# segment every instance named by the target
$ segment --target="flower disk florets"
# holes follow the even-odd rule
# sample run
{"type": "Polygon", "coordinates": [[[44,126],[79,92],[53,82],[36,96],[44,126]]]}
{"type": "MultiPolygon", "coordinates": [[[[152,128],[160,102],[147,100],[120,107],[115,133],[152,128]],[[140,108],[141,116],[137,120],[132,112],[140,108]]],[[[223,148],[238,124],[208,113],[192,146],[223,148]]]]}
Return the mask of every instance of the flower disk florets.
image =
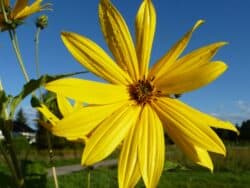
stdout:
{"type": "Polygon", "coordinates": [[[154,93],[154,87],[150,81],[146,80],[139,80],[139,81],[134,84],[133,84],[129,86],[129,90],[131,98],[137,102],[138,104],[142,104],[151,103],[149,102],[153,99],[154,93]]]}

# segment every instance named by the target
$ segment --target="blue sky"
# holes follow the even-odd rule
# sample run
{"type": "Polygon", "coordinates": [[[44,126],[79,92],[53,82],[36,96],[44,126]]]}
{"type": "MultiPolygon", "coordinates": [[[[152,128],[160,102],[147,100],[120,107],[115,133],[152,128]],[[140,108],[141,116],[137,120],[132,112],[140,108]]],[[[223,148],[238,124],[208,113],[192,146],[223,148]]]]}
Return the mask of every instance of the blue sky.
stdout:
{"type": "MultiPolygon", "coordinates": [[[[185,94],[181,99],[185,102],[203,111],[234,122],[240,122],[243,120],[250,119],[250,91],[249,87],[250,55],[249,47],[250,39],[250,26],[249,22],[250,14],[250,1],[246,0],[212,0],[208,1],[192,0],[153,0],[157,13],[157,27],[153,49],[151,62],[152,64],[158,59],[199,19],[203,19],[207,22],[195,32],[189,45],[184,54],[196,48],[218,41],[226,41],[230,43],[220,50],[215,59],[225,61],[229,67],[228,71],[212,84],[193,92],[185,94]]],[[[62,43],[60,37],[60,31],[73,31],[86,36],[93,40],[108,51],[99,26],[98,17],[98,0],[75,0],[70,3],[67,1],[52,1],[54,10],[50,12],[45,12],[49,17],[49,27],[41,32],[40,45],[40,65],[42,74],[55,74],[72,72],[84,70],[82,66],[78,64],[68,52],[62,43]]],[[[8,33],[0,33],[0,74],[5,90],[9,93],[13,95],[17,94],[25,81],[20,71],[16,60],[8,37],[8,33]]],[[[26,20],[24,25],[20,26],[17,30],[20,45],[23,58],[30,76],[35,78],[34,50],[35,18],[41,14],[36,14],[26,20]]],[[[121,0],[112,0],[113,4],[118,8],[127,22],[132,34],[134,34],[134,19],[138,8],[142,0],[135,0],[131,1],[121,0]]],[[[33,112],[29,106],[29,102],[27,99],[21,106],[26,109],[27,116],[32,116],[33,112]]],[[[81,77],[88,79],[97,79],[90,74],[86,74],[81,77]]]]}

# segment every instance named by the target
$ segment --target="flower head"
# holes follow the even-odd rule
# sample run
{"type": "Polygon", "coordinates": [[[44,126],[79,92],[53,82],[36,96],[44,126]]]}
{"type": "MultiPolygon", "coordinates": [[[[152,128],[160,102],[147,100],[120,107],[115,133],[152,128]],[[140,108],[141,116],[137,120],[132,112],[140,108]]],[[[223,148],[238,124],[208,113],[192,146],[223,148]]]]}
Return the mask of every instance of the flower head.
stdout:
{"type": "Polygon", "coordinates": [[[43,10],[50,10],[50,8],[51,4],[47,3],[42,5],[41,6],[42,0],[36,0],[30,5],[28,5],[28,0],[16,0],[16,2],[13,8],[11,7],[10,2],[9,0],[3,0],[3,4],[1,1],[0,21],[0,29],[3,30],[16,28],[18,25],[22,24],[24,19],[29,16],[35,13],[39,12],[43,10]],[[5,15],[3,14],[7,14],[5,19],[5,15]],[[6,23],[6,19],[7,18],[8,21],[6,23]]]}
{"type": "Polygon", "coordinates": [[[44,15],[42,15],[38,17],[36,21],[36,27],[42,29],[46,28],[48,25],[48,16],[44,15]]]}
{"type": "Polygon", "coordinates": [[[68,137],[73,135],[77,138],[92,132],[83,153],[82,160],[82,165],[90,165],[104,159],[122,142],[122,148],[120,154],[118,168],[119,187],[134,187],[141,177],[147,187],[156,187],[162,173],[165,157],[164,130],[192,161],[213,171],[213,165],[208,152],[213,152],[225,155],[226,151],[223,143],[211,128],[213,127],[231,130],[237,132],[236,128],[229,122],[225,122],[190,107],[173,96],[179,95],[199,88],[210,83],[222,74],[227,69],[227,65],[220,61],[211,61],[218,50],[227,43],[223,42],[214,43],[195,50],[185,56],[179,57],[187,45],[193,33],[204,21],[200,20],[161,58],[149,69],[149,65],[156,24],[156,15],[154,7],[150,0],[143,0],[136,17],[136,38],[135,45],[125,21],[117,9],[113,6],[109,0],[101,0],[99,6],[99,15],[101,27],[108,46],[114,56],[114,60],[100,47],[88,38],[72,32],[62,32],[62,39],[65,45],[72,55],[86,68],[109,83],[103,83],[73,78],[60,79],[47,84],[46,89],[61,94],[73,99],[83,101],[90,105],[68,116],[52,127],[51,132],[59,136],[68,137]]]}

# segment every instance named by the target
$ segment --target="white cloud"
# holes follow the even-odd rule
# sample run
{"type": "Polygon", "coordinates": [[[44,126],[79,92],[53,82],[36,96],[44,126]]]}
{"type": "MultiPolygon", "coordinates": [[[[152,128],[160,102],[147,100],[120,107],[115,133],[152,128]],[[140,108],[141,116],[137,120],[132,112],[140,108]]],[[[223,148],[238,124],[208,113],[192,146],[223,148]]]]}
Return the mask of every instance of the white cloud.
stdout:
{"type": "Polygon", "coordinates": [[[242,100],[238,100],[229,105],[231,107],[229,107],[226,105],[220,105],[220,107],[217,111],[210,113],[212,115],[221,119],[231,121],[231,122],[241,124],[241,122],[246,120],[249,119],[250,119],[250,102],[242,100]]]}

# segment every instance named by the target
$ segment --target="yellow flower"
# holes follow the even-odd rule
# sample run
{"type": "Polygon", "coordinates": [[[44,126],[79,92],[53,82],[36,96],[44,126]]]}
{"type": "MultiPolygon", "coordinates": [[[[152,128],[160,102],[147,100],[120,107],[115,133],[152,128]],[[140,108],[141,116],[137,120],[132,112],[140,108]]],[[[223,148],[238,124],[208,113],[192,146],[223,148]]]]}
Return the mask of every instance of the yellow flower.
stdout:
{"type": "MultiPolygon", "coordinates": [[[[67,117],[76,111],[81,110],[79,109],[83,108],[83,103],[81,102],[75,102],[73,106],[63,95],[57,94],[56,99],[59,110],[63,118],[67,117]]],[[[46,118],[46,120],[49,122],[39,120],[39,123],[48,130],[50,131],[56,124],[60,122],[60,118],[58,117],[50,111],[46,105],[42,104],[41,105],[41,106],[35,108],[46,118]]],[[[77,138],[73,137],[74,138],[68,137],[67,138],[67,139],[72,141],[75,140],[82,140],[86,141],[87,135],[82,135],[82,137],[79,137],[79,134],[77,138]]]]}
{"type": "Polygon", "coordinates": [[[36,0],[30,5],[28,5],[28,0],[17,0],[13,8],[11,7],[10,2],[9,0],[4,0],[4,5],[7,16],[8,19],[10,23],[6,23],[5,20],[2,9],[0,12],[0,29],[3,30],[11,28],[15,28],[17,25],[21,24],[24,19],[29,16],[35,13],[39,12],[43,10],[50,10],[50,5],[52,4],[47,3],[41,6],[42,0],[36,0]]]}
{"type": "Polygon", "coordinates": [[[223,73],[228,68],[223,62],[211,60],[221,46],[225,46],[225,42],[214,43],[195,50],[181,58],[180,56],[190,40],[192,33],[204,22],[200,19],[172,48],[149,69],[149,65],[156,24],[156,15],[154,7],[150,0],[143,0],[136,17],[136,41],[134,45],[130,32],[123,18],[109,0],[101,0],[99,6],[99,16],[102,30],[106,41],[114,57],[114,61],[101,47],[87,38],[72,32],[62,32],[62,39],[65,45],[73,56],[86,68],[110,83],[103,83],[73,78],[67,78],[51,82],[46,85],[47,89],[76,100],[84,101],[91,105],[73,113],[56,124],[51,130],[54,134],[68,138],[77,138],[92,132],[84,150],[82,158],[82,165],[90,165],[102,160],[114,151],[121,142],[122,146],[119,159],[118,170],[119,187],[134,187],[141,176],[147,188],[156,187],[163,169],[165,157],[164,130],[189,158],[198,164],[213,170],[213,165],[208,152],[213,152],[225,155],[226,151],[224,144],[211,128],[213,127],[231,130],[237,132],[236,127],[229,122],[225,122],[194,109],[174,98],[174,94],[180,94],[197,89],[210,83],[223,73]]]}

